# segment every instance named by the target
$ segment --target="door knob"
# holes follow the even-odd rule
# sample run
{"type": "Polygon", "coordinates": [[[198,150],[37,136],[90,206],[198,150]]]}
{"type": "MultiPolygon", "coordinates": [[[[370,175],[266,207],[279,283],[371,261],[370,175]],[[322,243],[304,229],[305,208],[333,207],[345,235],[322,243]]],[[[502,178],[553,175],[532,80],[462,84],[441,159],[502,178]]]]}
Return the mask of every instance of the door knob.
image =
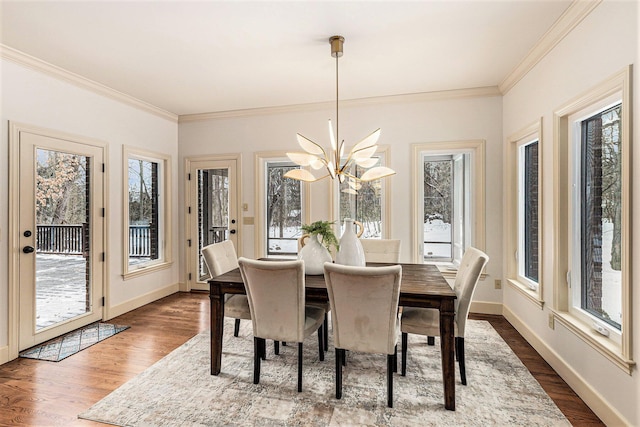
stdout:
{"type": "Polygon", "coordinates": [[[236,232],[236,230],[235,229],[231,229],[230,232],[231,234],[235,234],[236,232]]]}
{"type": "Polygon", "coordinates": [[[31,246],[26,246],[23,248],[23,252],[26,253],[30,253],[34,252],[34,248],[31,246]]]}

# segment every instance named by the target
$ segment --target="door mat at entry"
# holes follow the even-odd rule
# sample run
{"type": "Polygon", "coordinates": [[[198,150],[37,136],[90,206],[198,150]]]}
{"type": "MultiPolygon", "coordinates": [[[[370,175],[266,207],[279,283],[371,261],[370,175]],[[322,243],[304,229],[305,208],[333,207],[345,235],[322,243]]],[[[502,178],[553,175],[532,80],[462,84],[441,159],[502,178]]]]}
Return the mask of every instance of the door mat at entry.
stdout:
{"type": "Polygon", "coordinates": [[[23,351],[19,353],[19,357],[57,362],[66,358],[97,343],[117,334],[129,328],[129,326],[123,326],[100,322],[95,322],[86,326],[36,346],[23,351]]]}

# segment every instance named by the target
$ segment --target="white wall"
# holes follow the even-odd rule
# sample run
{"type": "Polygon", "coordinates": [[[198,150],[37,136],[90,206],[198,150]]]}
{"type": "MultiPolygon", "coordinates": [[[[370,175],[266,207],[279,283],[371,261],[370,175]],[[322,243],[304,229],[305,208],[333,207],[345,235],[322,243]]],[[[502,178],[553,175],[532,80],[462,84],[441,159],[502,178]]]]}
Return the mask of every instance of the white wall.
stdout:
{"type": "MultiPolygon", "coordinates": [[[[475,300],[493,303],[501,303],[501,292],[494,289],[493,278],[502,276],[501,236],[502,220],[501,202],[502,164],[501,97],[470,97],[460,99],[402,102],[340,108],[340,138],[346,141],[347,146],[351,146],[379,127],[382,131],[379,144],[390,146],[390,166],[398,173],[391,177],[391,238],[402,239],[401,260],[405,262],[411,261],[411,172],[411,144],[418,143],[463,140],[486,140],[487,172],[486,200],[487,212],[486,219],[487,251],[491,259],[488,268],[489,277],[479,285],[475,300]]],[[[219,154],[242,153],[242,202],[250,205],[244,216],[255,217],[254,194],[254,153],[258,151],[300,151],[295,136],[298,132],[324,146],[329,146],[327,120],[335,115],[334,109],[280,113],[180,123],[179,127],[180,167],[184,167],[184,157],[219,154]]],[[[313,203],[311,216],[312,220],[329,218],[328,203],[329,179],[311,184],[313,203]]],[[[244,225],[241,234],[243,255],[254,257],[254,225],[244,225]]],[[[180,228],[180,240],[184,241],[184,229],[180,228]]],[[[179,223],[183,228],[184,222],[182,215],[179,223]]]]}
{"type": "MultiPolygon", "coordinates": [[[[147,295],[156,295],[163,292],[174,293],[178,284],[178,262],[168,269],[127,281],[122,281],[122,145],[155,150],[172,156],[172,169],[178,171],[177,122],[138,109],[10,61],[3,59],[1,65],[2,103],[0,137],[0,356],[8,344],[8,238],[8,123],[12,121],[95,139],[108,143],[107,175],[109,196],[107,205],[108,239],[108,296],[107,305],[110,312],[116,314],[148,299],[147,295]]],[[[177,253],[178,216],[174,202],[173,213],[174,246],[173,253],[177,253]]],[[[178,180],[174,178],[172,183],[174,198],[178,195],[178,180]]]]}
{"type": "MultiPolygon", "coordinates": [[[[510,288],[504,290],[504,307],[519,319],[523,336],[531,335],[542,342],[537,351],[553,356],[552,365],[577,390],[606,422],[617,424],[623,422],[633,425],[640,425],[640,379],[636,368],[632,376],[628,375],[557,322],[554,330],[547,327],[547,318],[554,296],[553,269],[553,189],[553,111],[592,88],[629,64],[634,64],[634,106],[633,122],[640,123],[639,92],[637,88],[640,77],[638,46],[638,2],[607,1],[602,3],[524,78],[504,96],[503,108],[504,114],[503,128],[505,136],[511,135],[539,118],[543,117],[543,213],[545,224],[543,257],[544,265],[543,275],[545,308],[541,310],[510,288]]],[[[632,259],[633,315],[633,341],[635,345],[635,360],[639,360],[640,338],[640,293],[638,289],[640,270],[633,265],[640,250],[640,228],[635,223],[631,237],[632,259]]],[[[638,131],[633,137],[632,169],[632,221],[638,218],[640,209],[640,156],[638,150],[638,131]]]]}

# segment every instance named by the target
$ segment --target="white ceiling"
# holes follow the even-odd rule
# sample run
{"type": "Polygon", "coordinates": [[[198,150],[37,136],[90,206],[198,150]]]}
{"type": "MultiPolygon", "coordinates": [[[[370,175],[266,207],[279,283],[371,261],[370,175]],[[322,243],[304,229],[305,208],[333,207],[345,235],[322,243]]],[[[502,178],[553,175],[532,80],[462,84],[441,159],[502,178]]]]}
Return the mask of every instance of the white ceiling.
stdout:
{"type": "Polygon", "coordinates": [[[567,0],[333,1],[2,1],[1,43],[175,114],[181,115],[311,103],[335,100],[335,60],[330,55],[329,37],[338,33],[345,37],[344,56],[339,60],[340,100],[480,87],[498,86],[518,65],[572,2],[567,0]]]}

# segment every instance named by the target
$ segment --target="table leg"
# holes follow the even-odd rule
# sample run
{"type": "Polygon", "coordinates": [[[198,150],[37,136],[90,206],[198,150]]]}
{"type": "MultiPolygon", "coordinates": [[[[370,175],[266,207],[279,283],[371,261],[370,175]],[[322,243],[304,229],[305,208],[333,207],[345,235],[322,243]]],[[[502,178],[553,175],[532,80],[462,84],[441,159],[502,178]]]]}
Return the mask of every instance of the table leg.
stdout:
{"type": "Polygon", "coordinates": [[[210,286],[210,330],[211,362],[211,375],[218,375],[221,370],[222,344],[223,338],[224,312],[224,294],[220,294],[219,284],[211,283],[210,286]]]}
{"type": "Polygon", "coordinates": [[[449,410],[455,410],[455,367],[454,344],[454,305],[453,300],[443,300],[440,309],[440,324],[441,352],[443,376],[445,404],[445,408],[449,410]]]}

